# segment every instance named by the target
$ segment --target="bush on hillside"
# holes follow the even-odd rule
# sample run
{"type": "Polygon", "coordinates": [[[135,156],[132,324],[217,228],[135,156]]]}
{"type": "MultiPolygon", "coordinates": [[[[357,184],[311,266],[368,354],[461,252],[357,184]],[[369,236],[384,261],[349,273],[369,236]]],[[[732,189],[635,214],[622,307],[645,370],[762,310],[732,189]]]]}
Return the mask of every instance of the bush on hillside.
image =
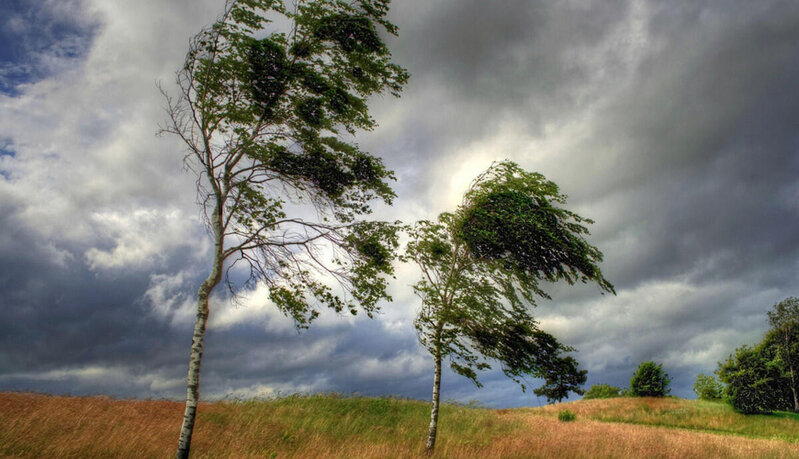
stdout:
{"type": "Polygon", "coordinates": [[[739,349],[724,362],[719,362],[718,376],[726,385],[724,396],[735,410],[743,414],[766,414],[776,410],[785,410],[790,409],[790,387],[777,366],[773,364],[773,349],[766,341],[755,347],[743,346],[739,349]]]}
{"type": "Polygon", "coordinates": [[[657,364],[651,361],[647,361],[640,364],[632,378],[630,384],[630,390],[634,396],[643,397],[663,397],[669,393],[669,385],[671,381],[670,377],[663,371],[661,364],[657,364]]]}
{"type": "Polygon", "coordinates": [[[613,386],[606,384],[595,384],[587,391],[583,397],[584,400],[593,399],[602,399],[613,398],[622,396],[623,389],[613,386]]]}
{"type": "Polygon", "coordinates": [[[698,374],[696,378],[693,389],[699,400],[720,400],[722,396],[723,387],[719,381],[714,376],[710,376],[702,374],[698,374]]]}
{"type": "Polygon", "coordinates": [[[567,422],[574,421],[576,418],[576,414],[573,412],[569,410],[562,410],[558,412],[558,417],[559,421],[567,422]]]}

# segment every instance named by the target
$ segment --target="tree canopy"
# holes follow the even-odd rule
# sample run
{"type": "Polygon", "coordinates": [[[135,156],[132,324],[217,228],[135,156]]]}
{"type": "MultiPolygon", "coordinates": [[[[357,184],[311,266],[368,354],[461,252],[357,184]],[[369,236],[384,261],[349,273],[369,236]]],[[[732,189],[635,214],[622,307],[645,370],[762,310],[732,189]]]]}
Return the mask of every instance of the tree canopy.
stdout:
{"type": "Polygon", "coordinates": [[[669,387],[671,379],[667,373],[663,369],[661,364],[650,361],[646,361],[641,363],[632,377],[630,383],[630,390],[632,395],[640,397],[662,397],[666,395],[670,392],[669,387]]]}
{"type": "Polygon", "coordinates": [[[596,384],[591,386],[589,390],[584,393],[583,400],[596,399],[601,399],[621,397],[624,396],[624,390],[621,388],[609,385],[610,384],[596,384]]]}
{"type": "Polygon", "coordinates": [[[714,376],[710,375],[698,374],[694,383],[693,389],[699,400],[720,400],[722,397],[723,387],[719,381],[714,376]]]}
{"type": "Polygon", "coordinates": [[[799,298],[790,297],[774,305],[773,309],[767,313],[775,340],[776,353],[774,363],[790,380],[790,387],[793,399],[793,410],[799,413],[799,378],[796,374],[799,369],[799,340],[797,336],[799,332],[799,298]]]}
{"type": "MultiPolygon", "coordinates": [[[[602,253],[583,239],[589,232],[583,224],[592,222],[558,206],[567,200],[555,184],[545,179],[541,174],[526,172],[513,162],[504,161],[494,164],[474,180],[455,213],[441,213],[436,221],[419,221],[409,229],[410,239],[403,257],[419,266],[423,277],[413,287],[423,302],[415,323],[420,341],[432,354],[436,363],[436,377],[434,385],[439,383],[441,359],[448,359],[452,370],[480,385],[477,371],[491,369],[491,362],[498,362],[506,375],[526,388],[525,376],[543,378],[546,384],[537,391],[551,400],[560,400],[585,382],[585,371],[578,370],[576,360],[564,354],[572,350],[539,328],[530,310],[538,298],[549,298],[542,285],[543,281],[595,282],[601,291],[614,292],[613,287],[603,276],[599,267],[602,253]]],[[[435,418],[431,420],[428,450],[434,443],[435,418]]],[[[434,387],[434,418],[436,411],[437,387],[434,387]]]]}
{"type": "Polygon", "coordinates": [[[725,384],[724,396],[736,411],[746,414],[762,414],[769,413],[775,410],[784,410],[789,408],[789,392],[778,368],[770,364],[774,354],[773,350],[763,342],[753,347],[745,345],[739,348],[723,362],[719,362],[717,373],[721,382],[725,384]]]}
{"type": "Polygon", "coordinates": [[[240,263],[246,264],[252,282],[267,282],[271,301],[303,327],[319,313],[310,305],[317,303],[341,310],[355,311],[356,304],[370,313],[385,293],[384,274],[390,273],[390,260],[396,241],[392,225],[355,221],[370,210],[370,203],[376,199],[390,203],[395,196],[389,183],[393,178],[380,159],[360,149],[350,134],[376,127],[367,107],[367,97],[383,91],[398,95],[409,75],[394,62],[377,28],[396,34],[397,28],[386,19],[389,1],[371,0],[348,2],[330,0],[298,1],[290,9],[278,0],[228,1],[222,19],[193,38],[184,68],[178,73],[179,97],[168,97],[170,122],[165,131],[177,134],[188,145],[187,165],[198,173],[198,195],[210,227],[216,231],[214,217],[219,216],[219,233],[224,237],[223,258],[233,258],[227,269],[240,263]],[[348,300],[332,292],[324,277],[333,277],[352,294],[348,300]],[[292,24],[289,30],[281,30],[277,18],[292,24]],[[333,251],[333,256],[321,255],[321,250],[333,251]]]}
{"type": "Polygon", "coordinates": [[[737,411],[747,414],[767,413],[777,410],[790,410],[799,411],[799,402],[796,371],[799,366],[799,298],[790,297],[775,304],[767,314],[771,327],[761,342],[754,346],[743,346],[739,348],[724,361],[719,363],[717,374],[724,385],[724,396],[737,411]]]}
{"type": "Polygon", "coordinates": [[[269,300],[300,327],[307,327],[323,307],[354,313],[360,308],[371,316],[381,299],[389,299],[386,289],[398,243],[395,223],[362,221],[376,199],[390,204],[395,195],[389,183],[395,178],[380,159],[363,150],[353,141],[353,135],[377,126],[368,109],[368,97],[382,93],[399,94],[409,74],[394,62],[381,34],[397,34],[397,29],[387,18],[389,0],[297,0],[286,5],[282,0],[227,0],[221,19],[192,38],[183,68],[177,74],[177,97],[164,90],[169,119],[163,131],[177,135],[187,145],[186,166],[197,174],[197,196],[214,243],[211,272],[198,291],[198,305],[188,379],[187,404],[178,456],[187,457],[197,400],[203,339],[209,312],[208,299],[212,290],[225,278],[232,293],[241,287],[224,274],[241,267],[248,286],[263,281],[269,288],[269,300]]]}

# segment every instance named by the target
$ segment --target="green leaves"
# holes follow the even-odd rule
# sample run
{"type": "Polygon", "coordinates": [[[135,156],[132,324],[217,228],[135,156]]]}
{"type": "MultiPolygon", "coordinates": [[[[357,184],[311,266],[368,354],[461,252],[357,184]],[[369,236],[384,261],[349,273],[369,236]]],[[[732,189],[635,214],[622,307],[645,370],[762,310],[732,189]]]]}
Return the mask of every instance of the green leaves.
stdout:
{"type": "Polygon", "coordinates": [[[258,106],[264,119],[273,119],[278,100],[285,91],[291,77],[291,62],[288,61],[284,45],[273,39],[268,38],[260,40],[250,39],[248,46],[248,84],[254,104],[258,106]]]}
{"type": "Polygon", "coordinates": [[[726,384],[725,397],[732,405],[736,411],[747,414],[769,413],[774,410],[789,408],[787,395],[784,390],[785,386],[777,369],[769,365],[770,357],[767,349],[763,345],[754,347],[743,346],[735,351],[726,362],[720,362],[717,373],[721,381],[726,384]]]}
{"type": "Polygon", "coordinates": [[[606,384],[595,384],[587,391],[585,393],[583,397],[584,400],[595,399],[603,399],[619,397],[623,396],[623,389],[613,386],[606,384]]]}
{"type": "Polygon", "coordinates": [[[335,43],[344,53],[352,53],[386,55],[388,51],[378,34],[370,18],[343,12],[338,12],[320,17],[315,25],[313,33],[315,38],[322,41],[335,43]]]}
{"type": "Polygon", "coordinates": [[[526,281],[533,290],[538,280],[556,281],[563,279],[569,283],[595,281],[603,291],[613,292],[613,286],[605,280],[598,265],[602,260],[601,252],[587,243],[583,237],[589,233],[583,224],[592,222],[557,206],[552,203],[565,203],[565,196],[558,193],[558,187],[540,174],[528,173],[513,163],[505,161],[494,165],[474,182],[467,193],[459,213],[456,233],[475,257],[487,263],[498,263],[500,269],[517,274],[516,279],[526,281]]]}
{"type": "Polygon", "coordinates": [[[193,38],[184,66],[176,77],[181,92],[178,98],[167,97],[171,122],[166,131],[177,134],[188,145],[188,167],[198,173],[198,199],[230,266],[249,267],[249,283],[264,282],[270,287],[271,300],[302,328],[316,317],[318,306],[353,312],[360,306],[370,315],[381,300],[388,299],[387,280],[392,275],[397,246],[396,224],[356,222],[370,211],[376,199],[390,204],[395,195],[389,183],[395,178],[379,159],[352,142],[353,134],[376,127],[365,100],[373,94],[386,93],[397,95],[407,81],[408,73],[392,62],[380,29],[395,35],[397,28],[386,19],[389,1],[300,0],[292,3],[275,0],[232,0],[220,19],[193,38]]]}
{"type": "Polygon", "coordinates": [[[714,376],[710,375],[699,374],[696,378],[693,389],[699,400],[720,400],[722,397],[723,387],[719,381],[714,376]]]}
{"type": "Polygon", "coordinates": [[[570,391],[581,393],[579,386],[585,382],[586,370],[579,370],[575,359],[564,354],[573,350],[539,328],[527,307],[535,305],[535,297],[548,297],[538,284],[543,280],[594,281],[605,291],[613,291],[612,285],[604,279],[598,266],[603,255],[583,239],[588,230],[580,224],[591,222],[552,204],[565,202],[556,185],[539,174],[525,172],[514,163],[502,162],[493,165],[473,182],[460,207],[453,213],[441,213],[436,222],[420,221],[408,229],[410,238],[402,259],[416,263],[422,272],[422,279],[414,285],[415,293],[422,298],[422,307],[415,323],[420,341],[433,354],[449,358],[453,370],[478,384],[477,371],[490,368],[489,362],[498,362],[506,375],[524,387],[524,376],[542,377],[546,384],[535,392],[552,400],[564,399],[570,391]]]}
{"type": "Polygon", "coordinates": [[[719,362],[717,373],[721,381],[726,384],[725,397],[737,411],[748,414],[755,413],[766,413],[776,410],[799,410],[797,379],[796,374],[799,367],[799,299],[792,296],[774,305],[767,315],[772,327],[759,344],[753,347],[744,346],[738,349],[724,362],[719,362]]]}
{"type": "Polygon", "coordinates": [[[630,390],[632,395],[642,397],[663,397],[669,393],[669,385],[672,379],[662,370],[662,364],[657,364],[651,361],[647,361],[640,364],[630,381],[630,390]]]}

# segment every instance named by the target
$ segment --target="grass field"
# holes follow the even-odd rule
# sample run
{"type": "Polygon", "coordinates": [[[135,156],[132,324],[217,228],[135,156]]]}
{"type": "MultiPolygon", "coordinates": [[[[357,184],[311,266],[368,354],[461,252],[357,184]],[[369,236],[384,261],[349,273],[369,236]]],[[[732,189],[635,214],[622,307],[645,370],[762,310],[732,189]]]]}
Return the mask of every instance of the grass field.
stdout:
{"type": "MultiPolygon", "coordinates": [[[[435,457],[513,457],[615,457],[622,458],[653,457],[672,458],[697,457],[799,457],[799,419],[792,415],[744,417],[719,404],[673,399],[612,399],[574,402],[534,409],[494,410],[445,404],[442,408],[438,442],[435,457]],[[558,422],[557,413],[565,408],[578,415],[574,422],[558,422]]],[[[260,401],[229,401],[201,404],[192,445],[192,457],[324,457],[424,457],[423,445],[429,413],[425,401],[316,395],[260,401]]],[[[62,397],[17,393],[0,393],[0,457],[173,457],[182,415],[182,403],[167,401],[128,401],[97,397],[62,397]]]]}
{"type": "MultiPolygon", "coordinates": [[[[607,422],[613,422],[678,428],[725,434],[732,434],[755,438],[777,439],[792,442],[799,442],[799,414],[780,412],[769,415],[752,415],[746,416],[736,413],[727,403],[669,398],[616,398],[618,399],[590,400],[569,404],[569,409],[576,413],[578,417],[607,422]]],[[[551,405],[543,408],[523,410],[534,415],[543,415],[556,417],[559,407],[551,405]]]]}

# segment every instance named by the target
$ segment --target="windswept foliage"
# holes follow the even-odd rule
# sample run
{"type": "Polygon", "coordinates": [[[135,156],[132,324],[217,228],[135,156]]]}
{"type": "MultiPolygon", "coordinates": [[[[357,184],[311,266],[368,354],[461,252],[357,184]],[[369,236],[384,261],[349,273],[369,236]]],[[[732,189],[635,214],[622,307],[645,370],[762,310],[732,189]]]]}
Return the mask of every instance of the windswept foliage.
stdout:
{"type": "Polygon", "coordinates": [[[448,359],[453,371],[468,378],[479,386],[478,371],[490,369],[492,362],[497,362],[506,375],[526,388],[525,376],[543,378],[546,383],[535,392],[552,400],[562,400],[571,391],[581,393],[579,386],[585,382],[587,372],[578,370],[576,361],[564,353],[572,351],[540,328],[528,309],[536,304],[536,298],[550,298],[541,286],[541,281],[596,282],[602,291],[613,292],[613,287],[602,275],[599,265],[603,255],[583,239],[589,233],[582,224],[590,221],[557,206],[566,202],[556,185],[539,174],[526,172],[513,162],[505,161],[493,165],[476,179],[466,193],[462,205],[453,213],[442,213],[436,221],[419,221],[410,230],[410,238],[404,258],[419,265],[423,277],[413,287],[423,302],[415,323],[420,341],[433,355],[436,367],[428,451],[434,447],[442,359],[448,359]]]}
{"type": "MultiPolygon", "coordinates": [[[[397,245],[396,225],[361,221],[375,199],[390,203],[395,196],[389,183],[393,178],[380,159],[359,148],[351,139],[357,131],[374,129],[375,122],[368,113],[367,98],[382,93],[398,95],[409,75],[393,62],[381,34],[396,34],[397,28],[387,20],[389,0],[299,0],[285,4],[280,0],[227,0],[222,18],[193,38],[183,68],[177,73],[178,96],[167,95],[169,121],[164,131],[180,137],[187,146],[186,166],[197,174],[197,193],[215,246],[211,272],[198,291],[198,309],[188,381],[187,405],[178,456],[187,457],[198,396],[200,362],[210,293],[232,268],[242,267],[249,285],[260,282],[269,286],[269,300],[300,327],[307,327],[323,307],[354,313],[360,308],[371,316],[381,299],[387,299],[386,287],[397,245]]],[[[233,294],[237,285],[227,282],[233,294]]]]}

